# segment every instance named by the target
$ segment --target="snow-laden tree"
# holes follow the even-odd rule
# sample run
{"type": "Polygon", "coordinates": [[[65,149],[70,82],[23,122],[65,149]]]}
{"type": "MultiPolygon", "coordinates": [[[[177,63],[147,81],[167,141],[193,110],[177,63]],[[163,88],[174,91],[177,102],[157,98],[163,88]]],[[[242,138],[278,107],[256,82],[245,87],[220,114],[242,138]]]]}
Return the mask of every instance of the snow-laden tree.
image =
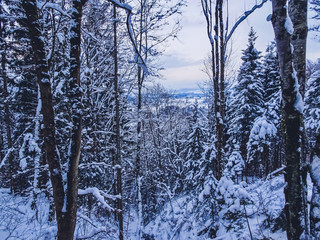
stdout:
{"type": "Polygon", "coordinates": [[[264,99],[266,107],[268,111],[272,111],[272,117],[277,117],[275,116],[280,114],[280,110],[281,88],[280,81],[279,62],[276,50],[275,42],[271,42],[266,49],[266,53],[263,58],[262,62],[263,66],[263,79],[264,95],[264,99]]]}
{"type": "Polygon", "coordinates": [[[242,157],[240,153],[239,149],[234,149],[230,156],[229,155],[228,161],[225,167],[224,174],[228,179],[230,179],[236,183],[240,182],[241,179],[242,181],[242,176],[245,166],[245,162],[242,157]]]}
{"type": "MultiPolygon", "coordinates": [[[[281,84],[279,64],[278,56],[277,55],[275,42],[270,43],[266,50],[266,54],[263,59],[263,72],[264,98],[264,116],[266,117],[267,121],[274,125],[278,132],[279,133],[281,132],[281,84]]],[[[281,167],[282,161],[282,154],[283,149],[282,142],[282,135],[278,133],[272,140],[269,149],[270,153],[270,157],[269,162],[272,168],[268,171],[272,171],[277,168],[281,167]]]]}
{"type": "Polygon", "coordinates": [[[246,226],[246,219],[247,215],[245,205],[249,204],[251,200],[249,194],[241,184],[239,185],[235,184],[232,180],[225,177],[222,177],[218,183],[216,188],[215,195],[216,200],[218,204],[217,210],[218,218],[217,226],[217,230],[224,231],[226,232],[231,231],[239,238],[241,238],[242,231],[246,226]]]}
{"type": "Polygon", "coordinates": [[[316,138],[316,134],[319,132],[320,128],[320,71],[318,70],[317,72],[313,73],[313,75],[308,79],[306,89],[307,90],[305,96],[305,108],[304,112],[305,120],[305,125],[309,142],[311,145],[311,147],[314,146],[316,138]]]}
{"type": "Polygon", "coordinates": [[[263,177],[270,173],[273,169],[273,163],[270,155],[272,150],[273,143],[276,139],[277,129],[272,122],[267,119],[265,115],[261,117],[258,117],[254,123],[250,132],[249,140],[247,144],[248,149],[247,162],[247,171],[250,171],[250,175],[254,175],[259,177],[263,177]]]}
{"type": "Polygon", "coordinates": [[[228,142],[229,154],[235,149],[238,148],[243,159],[246,159],[247,153],[247,141],[248,143],[251,129],[255,120],[263,112],[264,100],[263,102],[262,68],[260,60],[262,53],[255,48],[256,32],[251,28],[248,41],[247,49],[243,50],[242,63],[237,80],[229,90],[233,92],[229,94],[227,117],[229,121],[228,137],[229,136],[228,142]]]}
{"type": "MultiPolygon", "coordinates": [[[[5,1],[1,3],[1,41],[1,74],[3,90],[3,122],[5,127],[3,130],[4,142],[3,146],[6,146],[6,150],[1,152],[4,153],[3,163],[5,166],[4,171],[8,173],[7,178],[10,183],[10,188],[18,194],[27,189],[30,185],[28,181],[21,180],[25,177],[31,179],[35,171],[29,170],[23,173],[19,167],[19,152],[23,151],[22,147],[29,144],[25,141],[25,135],[33,134],[35,142],[40,145],[39,138],[39,134],[40,119],[37,113],[38,95],[32,50],[29,43],[28,33],[26,29],[27,20],[22,8],[20,1],[9,2],[5,1]]],[[[34,161],[39,160],[39,154],[34,158],[30,159],[29,165],[34,167],[34,161]]]]}
{"type": "Polygon", "coordinates": [[[199,108],[197,100],[193,105],[192,114],[190,117],[190,133],[187,139],[185,149],[185,158],[187,171],[187,175],[188,183],[186,187],[186,191],[190,190],[200,183],[200,179],[197,177],[200,172],[200,168],[201,164],[204,160],[204,155],[206,143],[207,141],[205,132],[206,132],[203,126],[201,126],[201,112],[199,108]]]}

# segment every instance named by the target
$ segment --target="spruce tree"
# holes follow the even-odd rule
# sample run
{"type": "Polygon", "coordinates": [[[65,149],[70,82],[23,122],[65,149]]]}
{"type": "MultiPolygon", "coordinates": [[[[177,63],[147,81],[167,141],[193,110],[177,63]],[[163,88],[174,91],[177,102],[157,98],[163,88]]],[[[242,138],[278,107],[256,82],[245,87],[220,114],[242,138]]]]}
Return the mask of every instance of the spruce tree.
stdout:
{"type": "MultiPolygon", "coordinates": [[[[199,178],[200,168],[204,159],[204,155],[206,142],[206,138],[205,131],[202,125],[201,120],[201,116],[199,116],[201,113],[198,106],[197,100],[193,105],[193,112],[190,121],[190,133],[187,139],[185,152],[185,156],[187,172],[187,178],[189,183],[187,187],[191,189],[196,185],[201,182],[199,178]]],[[[202,183],[203,184],[204,179],[202,179],[202,183]]]]}
{"type": "Polygon", "coordinates": [[[320,129],[320,74],[320,70],[318,70],[308,79],[307,84],[307,89],[305,97],[305,108],[304,112],[305,120],[305,124],[307,133],[311,146],[314,146],[316,139],[316,134],[319,133],[320,129]]]}
{"type": "Polygon", "coordinates": [[[239,149],[240,152],[243,159],[247,159],[247,141],[248,143],[251,129],[255,120],[263,111],[264,102],[263,97],[262,72],[262,68],[260,60],[262,53],[255,48],[255,40],[257,39],[256,32],[251,28],[249,35],[247,48],[243,50],[242,63],[237,79],[233,86],[231,88],[232,93],[229,94],[230,98],[228,101],[228,118],[230,122],[228,133],[229,137],[228,141],[229,153],[230,155],[234,149],[239,149]]]}
{"type": "Polygon", "coordinates": [[[253,163],[253,169],[256,174],[261,177],[265,176],[275,169],[279,167],[281,162],[280,156],[281,148],[281,134],[276,134],[280,132],[280,123],[281,111],[280,106],[281,94],[280,83],[279,64],[274,41],[266,48],[266,54],[262,61],[263,63],[262,80],[264,92],[264,99],[263,112],[255,121],[250,132],[249,142],[247,144],[248,152],[247,157],[247,161],[253,163]]]}

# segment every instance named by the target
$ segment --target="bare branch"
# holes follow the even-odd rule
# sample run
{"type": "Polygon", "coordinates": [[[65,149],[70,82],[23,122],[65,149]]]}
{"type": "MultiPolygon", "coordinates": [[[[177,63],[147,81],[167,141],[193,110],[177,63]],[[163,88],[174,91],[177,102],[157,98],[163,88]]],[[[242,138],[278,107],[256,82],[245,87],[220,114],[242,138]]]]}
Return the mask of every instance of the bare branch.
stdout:
{"type": "Polygon", "coordinates": [[[262,7],[267,1],[268,0],[261,0],[263,1],[260,4],[256,4],[256,5],[252,7],[252,9],[245,12],[237,21],[232,28],[225,41],[225,45],[227,45],[227,43],[230,39],[232,35],[239,25],[250,15],[257,9],[262,7]]]}
{"type": "Polygon", "coordinates": [[[132,42],[135,52],[135,53],[137,56],[137,64],[142,67],[143,71],[147,74],[149,73],[145,62],[138,49],[137,44],[134,37],[134,33],[131,21],[132,12],[132,8],[130,5],[123,3],[118,2],[120,1],[114,0],[106,0],[112,3],[118,7],[123,9],[125,10],[127,14],[127,18],[126,23],[127,29],[129,33],[130,41],[132,42]]]}

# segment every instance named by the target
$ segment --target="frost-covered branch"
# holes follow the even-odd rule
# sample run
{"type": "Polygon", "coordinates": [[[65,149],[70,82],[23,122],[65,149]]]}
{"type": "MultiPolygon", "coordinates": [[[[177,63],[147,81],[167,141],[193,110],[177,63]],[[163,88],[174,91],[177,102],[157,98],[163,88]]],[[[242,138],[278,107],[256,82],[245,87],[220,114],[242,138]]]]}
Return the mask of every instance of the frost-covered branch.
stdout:
{"type": "Polygon", "coordinates": [[[8,159],[8,158],[12,152],[13,152],[15,147],[19,142],[22,137],[24,137],[24,135],[33,125],[33,123],[27,126],[23,132],[16,140],[12,145],[13,146],[9,149],[8,150],[6,154],[2,160],[0,164],[0,169],[2,168],[8,159]]]}
{"type": "Polygon", "coordinates": [[[99,227],[101,228],[97,228],[93,230],[88,234],[84,236],[80,236],[76,237],[77,240],[80,239],[78,240],[83,239],[90,239],[95,236],[99,234],[99,233],[106,232],[106,227],[99,227]]]}
{"type": "Polygon", "coordinates": [[[120,198],[120,196],[116,196],[104,193],[104,192],[95,187],[91,187],[83,190],[82,189],[78,189],[78,194],[81,195],[86,195],[91,194],[96,197],[97,200],[101,203],[103,207],[111,211],[117,211],[109,205],[105,200],[105,198],[108,198],[112,200],[115,200],[120,198]]]}
{"type": "Polygon", "coordinates": [[[205,17],[207,24],[207,34],[211,44],[213,45],[214,43],[214,39],[212,35],[212,20],[211,22],[212,16],[212,14],[211,5],[210,8],[207,0],[201,0],[202,9],[205,16],[205,17]]]}
{"type": "Polygon", "coordinates": [[[120,1],[114,0],[106,0],[121,8],[125,10],[127,15],[127,17],[126,24],[129,35],[130,41],[132,42],[136,56],[137,62],[138,65],[142,67],[143,71],[147,74],[149,73],[147,67],[147,66],[138,49],[137,44],[135,40],[133,30],[131,18],[132,16],[132,8],[129,4],[123,3],[118,2],[120,1]]]}
{"type": "Polygon", "coordinates": [[[71,18],[71,16],[64,10],[63,10],[59,4],[53,3],[50,2],[50,4],[48,1],[44,3],[42,2],[37,2],[37,5],[39,9],[49,8],[54,10],[62,14],[63,15],[68,17],[71,18]]]}

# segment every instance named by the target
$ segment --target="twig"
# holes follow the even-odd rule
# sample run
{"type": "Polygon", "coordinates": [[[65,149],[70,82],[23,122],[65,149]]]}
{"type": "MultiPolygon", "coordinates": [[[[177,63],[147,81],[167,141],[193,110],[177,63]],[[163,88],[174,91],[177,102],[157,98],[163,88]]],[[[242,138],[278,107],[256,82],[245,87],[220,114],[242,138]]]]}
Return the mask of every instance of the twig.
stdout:
{"type": "Polygon", "coordinates": [[[248,219],[248,217],[245,205],[244,203],[243,207],[244,205],[245,215],[246,219],[249,231],[251,240],[253,240],[253,238],[250,226],[248,219]]]}

